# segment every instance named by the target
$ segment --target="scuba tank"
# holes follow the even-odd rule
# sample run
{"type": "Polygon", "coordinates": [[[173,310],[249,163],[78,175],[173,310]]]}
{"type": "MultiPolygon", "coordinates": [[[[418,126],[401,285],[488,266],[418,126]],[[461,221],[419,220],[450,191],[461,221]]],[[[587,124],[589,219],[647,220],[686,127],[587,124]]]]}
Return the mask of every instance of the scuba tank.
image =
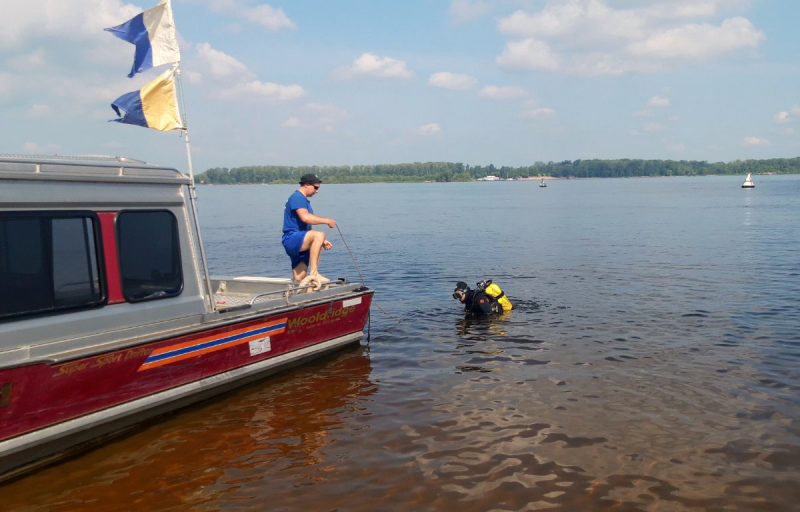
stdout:
{"type": "Polygon", "coordinates": [[[493,283],[491,279],[477,283],[478,290],[485,293],[496,300],[502,307],[504,312],[512,310],[513,306],[499,286],[493,283]]]}

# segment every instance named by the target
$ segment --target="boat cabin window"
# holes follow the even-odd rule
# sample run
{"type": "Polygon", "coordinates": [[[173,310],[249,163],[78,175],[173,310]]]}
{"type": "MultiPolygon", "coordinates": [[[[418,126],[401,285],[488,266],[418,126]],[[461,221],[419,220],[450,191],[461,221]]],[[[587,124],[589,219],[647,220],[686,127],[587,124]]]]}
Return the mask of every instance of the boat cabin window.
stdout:
{"type": "Polygon", "coordinates": [[[118,214],[116,225],[122,283],[122,292],[125,299],[132,302],[157,299],[175,296],[181,293],[183,286],[179,240],[176,217],[169,211],[124,211],[118,214]]]}
{"type": "Polygon", "coordinates": [[[24,315],[93,306],[103,303],[105,298],[99,265],[98,226],[95,216],[88,212],[5,212],[0,215],[0,319],[24,315]]]}

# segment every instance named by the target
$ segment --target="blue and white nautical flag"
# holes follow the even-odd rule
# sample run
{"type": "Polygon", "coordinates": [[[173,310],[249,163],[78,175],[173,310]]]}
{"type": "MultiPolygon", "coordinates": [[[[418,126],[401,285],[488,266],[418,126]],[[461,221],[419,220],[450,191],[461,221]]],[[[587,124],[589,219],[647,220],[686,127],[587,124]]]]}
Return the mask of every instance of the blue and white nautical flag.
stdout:
{"type": "Polygon", "coordinates": [[[136,73],[144,71],[153,67],[180,61],[180,54],[170,0],[162,0],[157,6],[141,13],[125,23],[105,30],[122,39],[136,46],[133,66],[128,78],[133,77],[136,73]]]}
{"type": "Polygon", "coordinates": [[[175,69],[171,69],[146,85],[138,91],[128,93],[120,97],[110,105],[120,118],[111,120],[117,122],[136,125],[163,131],[167,131],[184,128],[178,105],[175,83],[175,69]]]}

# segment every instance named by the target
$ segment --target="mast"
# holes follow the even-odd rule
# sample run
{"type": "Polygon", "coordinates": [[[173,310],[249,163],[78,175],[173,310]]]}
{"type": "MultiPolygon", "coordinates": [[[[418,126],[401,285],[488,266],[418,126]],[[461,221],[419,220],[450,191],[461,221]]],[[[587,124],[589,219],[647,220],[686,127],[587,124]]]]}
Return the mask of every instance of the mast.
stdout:
{"type": "Polygon", "coordinates": [[[204,249],[204,245],[200,229],[196,203],[197,202],[196,187],[193,171],[188,126],[186,119],[184,99],[179,62],[175,67],[176,83],[180,104],[179,110],[183,126],[182,130],[185,140],[190,181],[189,190],[189,200],[194,227],[197,237],[201,259],[203,278],[205,283],[210,311],[215,311],[216,307],[209,271],[204,249]]]}

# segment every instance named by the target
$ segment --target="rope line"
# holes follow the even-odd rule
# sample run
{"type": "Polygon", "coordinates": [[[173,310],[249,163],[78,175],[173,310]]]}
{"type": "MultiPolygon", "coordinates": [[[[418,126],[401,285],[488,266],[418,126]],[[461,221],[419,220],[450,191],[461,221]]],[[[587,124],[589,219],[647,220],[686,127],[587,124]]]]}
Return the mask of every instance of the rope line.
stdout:
{"type": "MultiPolygon", "coordinates": [[[[361,272],[360,268],[339,227],[338,222],[336,227],[340,237],[348,252],[354,264],[357,271],[362,284],[366,285],[366,283],[361,272]]],[[[383,313],[388,317],[398,322],[398,323],[402,321],[402,319],[397,318],[387,312],[378,304],[373,295],[372,303],[383,313]]]]}

